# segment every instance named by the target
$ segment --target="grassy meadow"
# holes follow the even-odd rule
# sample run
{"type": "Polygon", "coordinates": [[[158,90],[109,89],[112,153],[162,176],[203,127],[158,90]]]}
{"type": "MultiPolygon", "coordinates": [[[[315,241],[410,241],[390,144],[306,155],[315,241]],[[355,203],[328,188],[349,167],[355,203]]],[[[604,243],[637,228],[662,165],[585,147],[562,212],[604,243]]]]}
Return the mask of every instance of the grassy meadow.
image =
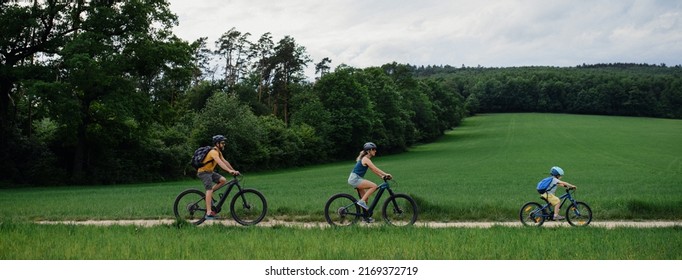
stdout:
{"type": "MultiPolygon", "coordinates": [[[[425,228],[353,227],[348,229],[233,227],[216,226],[196,227],[181,225],[142,228],[131,226],[104,227],[63,225],[39,225],[25,222],[38,220],[145,219],[172,218],[172,206],[175,196],[184,189],[201,187],[198,179],[175,182],[104,186],[48,186],[0,189],[0,259],[403,259],[682,259],[682,236],[679,228],[650,229],[554,228],[431,229],[425,228]],[[370,240],[373,250],[357,250],[359,240],[370,240]],[[207,241],[222,246],[216,250],[201,248],[207,241]]],[[[682,190],[676,180],[682,172],[682,120],[557,114],[490,114],[467,118],[461,126],[449,132],[437,142],[413,147],[409,152],[395,155],[379,155],[373,162],[395,176],[394,190],[413,195],[421,209],[419,221],[516,221],[520,206],[527,201],[540,201],[534,188],[554,164],[560,166],[567,172],[563,179],[578,186],[577,199],[588,203],[594,212],[594,220],[682,220],[682,190]]],[[[328,197],[337,192],[353,192],[345,181],[357,155],[353,154],[344,162],[264,173],[250,173],[245,169],[243,185],[260,190],[267,197],[269,209],[266,219],[323,221],[323,207],[328,197]]],[[[239,159],[230,159],[237,167],[239,159]]],[[[373,175],[367,176],[375,181],[380,181],[373,175]]]]}
{"type": "Polygon", "coordinates": [[[417,227],[401,228],[385,226],[338,228],[317,228],[309,229],[285,227],[227,227],[218,225],[197,227],[188,225],[178,226],[167,225],[151,227],[117,226],[106,227],[96,226],[19,224],[3,223],[0,227],[0,259],[21,259],[28,260],[57,259],[90,260],[108,259],[117,260],[234,259],[243,260],[486,260],[645,260],[682,259],[682,228],[623,228],[609,229],[592,227],[582,228],[530,228],[495,227],[487,229],[469,228],[452,228],[430,229],[417,227]]]}
{"type": "MultiPolygon", "coordinates": [[[[551,166],[559,165],[567,172],[563,179],[578,186],[577,198],[591,205],[596,220],[619,219],[682,219],[682,190],[677,180],[682,171],[682,120],[553,114],[491,114],[467,118],[461,126],[449,132],[437,142],[414,147],[409,152],[395,155],[380,155],[373,160],[382,169],[394,175],[396,182],[393,186],[396,191],[410,194],[417,200],[421,211],[420,220],[451,221],[515,221],[519,207],[526,201],[539,199],[534,189],[536,182],[546,176],[551,166]]],[[[176,195],[186,188],[201,188],[198,179],[168,183],[71,187],[51,186],[20,188],[0,188],[0,217],[4,220],[151,219],[172,217],[172,204],[176,195]]],[[[343,162],[264,173],[250,173],[245,169],[243,185],[260,190],[267,198],[269,207],[268,218],[323,221],[323,207],[328,197],[337,192],[354,192],[346,181],[356,155],[343,162]]],[[[375,175],[368,174],[369,180],[380,181],[375,175]]]]}

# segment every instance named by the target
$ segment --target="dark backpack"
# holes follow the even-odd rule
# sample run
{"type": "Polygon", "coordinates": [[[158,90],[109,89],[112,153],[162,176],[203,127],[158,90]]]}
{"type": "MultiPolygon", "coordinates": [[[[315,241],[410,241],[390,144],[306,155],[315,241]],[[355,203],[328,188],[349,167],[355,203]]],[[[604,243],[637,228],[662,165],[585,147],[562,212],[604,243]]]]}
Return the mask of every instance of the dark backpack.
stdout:
{"type": "Polygon", "coordinates": [[[204,166],[211,161],[205,163],[203,162],[207,155],[213,147],[209,146],[203,146],[205,147],[201,147],[196,150],[195,151],[191,160],[191,165],[196,169],[198,169],[204,166]]]}
{"type": "Polygon", "coordinates": [[[538,183],[536,188],[539,194],[543,194],[550,190],[549,188],[554,178],[555,177],[550,176],[550,177],[545,178],[538,183]]]}

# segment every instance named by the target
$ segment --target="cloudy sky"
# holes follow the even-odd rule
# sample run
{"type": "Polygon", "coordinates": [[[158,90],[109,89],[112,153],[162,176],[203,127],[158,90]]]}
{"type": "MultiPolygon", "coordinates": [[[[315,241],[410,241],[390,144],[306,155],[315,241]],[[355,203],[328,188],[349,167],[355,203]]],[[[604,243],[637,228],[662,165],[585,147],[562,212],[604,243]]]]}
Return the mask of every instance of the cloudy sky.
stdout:
{"type": "Polygon", "coordinates": [[[672,0],[649,1],[623,0],[469,0],[270,0],[170,0],[171,10],[179,16],[179,26],[174,30],[178,36],[189,41],[206,36],[211,44],[232,27],[238,31],[252,34],[249,40],[255,42],[264,33],[271,32],[275,43],[287,35],[293,37],[298,44],[305,47],[313,62],[311,66],[328,56],[332,61],[332,69],[342,63],[360,68],[395,62],[416,65],[436,65],[500,67],[521,66],[575,66],[581,64],[621,62],[676,65],[682,64],[682,1],[672,0]]]}

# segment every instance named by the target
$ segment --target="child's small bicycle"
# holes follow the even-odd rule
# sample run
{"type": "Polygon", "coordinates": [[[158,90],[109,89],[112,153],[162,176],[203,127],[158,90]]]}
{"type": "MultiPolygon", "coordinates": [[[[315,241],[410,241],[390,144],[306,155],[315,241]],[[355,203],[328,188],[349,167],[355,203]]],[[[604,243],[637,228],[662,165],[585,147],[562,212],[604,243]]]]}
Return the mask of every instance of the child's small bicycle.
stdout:
{"type": "Polygon", "coordinates": [[[324,213],[326,221],[333,226],[346,226],[354,224],[362,217],[365,221],[370,221],[374,210],[384,192],[388,191],[389,195],[388,199],[384,202],[382,209],[383,219],[389,224],[397,226],[406,226],[414,224],[417,221],[418,211],[417,205],[413,198],[406,194],[398,193],[394,193],[388,182],[391,178],[383,177],[384,183],[378,186],[378,190],[368,210],[365,210],[355,203],[359,200],[347,193],[342,193],[336,194],[329,198],[325,206],[324,213]]]}
{"type": "MultiPolygon", "coordinates": [[[[565,217],[568,223],[572,226],[586,226],[592,221],[592,209],[584,202],[576,201],[572,195],[575,191],[575,189],[566,189],[566,193],[558,198],[562,200],[560,204],[562,208],[566,201],[569,201],[569,206],[566,210],[565,217]]],[[[543,197],[540,197],[547,203],[543,206],[536,202],[528,202],[522,206],[519,213],[519,217],[523,225],[530,226],[542,226],[545,220],[553,220],[553,211],[554,207],[543,197]]]]}

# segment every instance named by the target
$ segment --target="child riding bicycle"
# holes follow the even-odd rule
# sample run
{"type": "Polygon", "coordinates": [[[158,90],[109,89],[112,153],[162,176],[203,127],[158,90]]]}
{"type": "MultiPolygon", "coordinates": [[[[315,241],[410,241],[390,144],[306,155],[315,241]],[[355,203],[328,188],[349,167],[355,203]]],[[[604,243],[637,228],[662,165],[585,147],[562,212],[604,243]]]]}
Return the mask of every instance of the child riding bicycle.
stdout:
{"type": "Polygon", "coordinates": [[[566,218],[560,215],[559,216],[560,206],[560,200],[555,194],[558,185],[570,189],[576,189],[576,186],[564,181],[559,180],[564,174],[563,169],[557,166],[555,166],[550,169],[550,175],[553,177],[551,182],[546,190],[541,196],[543,198],[547,200],[554,208],[554,220],[562,220],[566,218]]]}

